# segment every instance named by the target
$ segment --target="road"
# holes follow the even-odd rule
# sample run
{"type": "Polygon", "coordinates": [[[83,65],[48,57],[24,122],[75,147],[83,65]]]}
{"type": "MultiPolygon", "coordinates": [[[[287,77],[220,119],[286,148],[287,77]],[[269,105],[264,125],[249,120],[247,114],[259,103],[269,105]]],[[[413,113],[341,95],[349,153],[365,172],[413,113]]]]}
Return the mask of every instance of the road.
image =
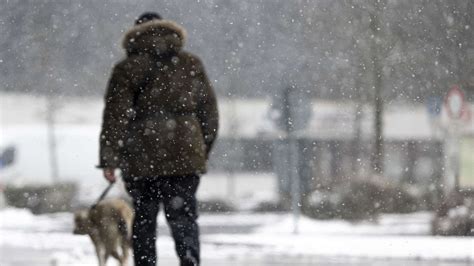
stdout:
{"type": "MultiPolygon", "coordinates": [[[[13,217],[18,223],[0,226],[0,266],[80,266],[97,265],[92,246],[88,237],[80,238],[72,235],[72,218],[70,214],[34,216],[31,223],[21,224],[22,219],[27,221],[29,216],[24,217],[19,215],[13,217]]],[[[470,262],[460,262],[405,260],[398,260],[394,259],[386,260],[361,258],[357,259],[349,258],[307,256],[303,257],[296,255],[288,256],[278,253],[266,253],[258,246],[249,246],[221,244],[203,241],[202,248],[202,266],[270,266],[293,265],[324,265],[333,266],[337,265],[372,266],[467,266],[470,262]]],[[[211,236],[215,234],[240,235],[249,233],[264,222],[266,216],[257,217],[253,216],[237,221],[234,217],[219,221],[223,217],[204,216],[201,231],[204,241],[206,236],[211,236]]],[[[159,228],[159,238],[158,245],[160,266],[178,265],[174,252],[173,243],[169,236],[168,228],[162,219],[159,228]]],[[[112,260],[108,265],[117,265],[112,260]]],[[[270,222],[276,217],[271,217],[270,222]]]]}
{"type": "MultiPolygon", "coordinates": [[[[277,266],[290,265],[303,266],[316,265],[339,266],[343,265],[362,266],[466,266],[471,265],[467,262],[449,262],[423,261],[391,260],[366,260],[362,259],[358,260],[351,259],[329,258],[316,258],[306,259],[286,257],[275,257],[271,258],[245,259],[240,258],[228,259],[205,259],[201,262],[203,266],[277,266]]],[[[37,250],[30,248],[16,248],[0,247],[0,265],[5,266],[61,266],[78,265],[76,264],[60,264],[51,259],[50,255],[53,250],[37,250]]],[[[160,258],[158,265],[163,266],[174,266],[178,265],[178,261],[174,258],[160,258]]],[[[82,266],[97,265],[93,260],[89,263],[83,263],[82,266]]],[[[115,265],[113,262],[107,265],[115,265]]]]}

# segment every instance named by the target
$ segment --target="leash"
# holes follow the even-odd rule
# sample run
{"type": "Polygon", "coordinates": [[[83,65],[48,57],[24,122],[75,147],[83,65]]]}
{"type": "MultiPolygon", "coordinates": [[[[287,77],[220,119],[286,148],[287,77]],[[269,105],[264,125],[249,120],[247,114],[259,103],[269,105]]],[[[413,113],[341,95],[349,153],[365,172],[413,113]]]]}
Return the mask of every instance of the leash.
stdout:
{"type": "Polygon", "coordinates": [[[105,189],[102,193],[98,199],[91,207],[91,209],[95,208],[99,202],[103,200],[113,186],[114,183],[110,183],[105,189]]]}

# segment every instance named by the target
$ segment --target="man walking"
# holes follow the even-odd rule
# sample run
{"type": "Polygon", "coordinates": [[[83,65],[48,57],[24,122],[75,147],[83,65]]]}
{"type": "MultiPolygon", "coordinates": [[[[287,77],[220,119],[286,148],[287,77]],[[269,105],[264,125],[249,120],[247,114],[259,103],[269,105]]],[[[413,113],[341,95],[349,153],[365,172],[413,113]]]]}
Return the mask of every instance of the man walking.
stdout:
{"type": "Polygon", "coordinates": [[[127,56],[114,67],[105,96],[105,105],[100,142],[100,168],[103,168],[104,177],[110,182],[115,182],[116,178],[113,170],[120,169],[127,189],[133,200],[135,215],[132,240],[133,244],[135,266],[156,265],[156,225],[160,202],[163,203],[165,214],[175,242],[176,251],[182,265],[200,265],[200,250],[196,194],[201,174],[205,173],[208,156],[217,134],[218,124],[218,116],[216,98],[203,66],[198,57],[182,50],[186,37],[186,31],[174,22],[162,19],[157,13],[145,13],[137,19],[134,26],[126,33],[123,43],[127,56]]]}

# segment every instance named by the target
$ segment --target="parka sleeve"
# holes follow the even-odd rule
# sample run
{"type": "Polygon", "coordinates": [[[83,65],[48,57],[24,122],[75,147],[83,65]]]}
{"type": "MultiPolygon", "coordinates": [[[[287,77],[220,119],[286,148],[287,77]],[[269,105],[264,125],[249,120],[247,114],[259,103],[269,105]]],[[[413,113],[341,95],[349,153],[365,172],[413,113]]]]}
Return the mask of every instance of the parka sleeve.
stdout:
{"type": "Polygon", "coordinates": [[[199,63],[197,76],[199,79],[200,86],[198,103],[198,110],[197,115],[200,122],[204,140],[206,147],[206,156],[208,156],[211,150],[215,140],[217,136],[219,123],[219,116],[217,102],[216,98],[215,93],[202,65],[198,60],[198,64],[199,63]]]}
{"type": "Polygon", "coordinates": [[[126,141],[127,135],[127,127],[130,120],[133,115],[133,93],[130,85],[131,81],[126,70],[119,64],[113,70],[112,75],[109,81],[105,96],[105,107],[103,113],[103,121],[100,135],[99,168],[119,168],[121,156],[120,151],[126,141]]]}

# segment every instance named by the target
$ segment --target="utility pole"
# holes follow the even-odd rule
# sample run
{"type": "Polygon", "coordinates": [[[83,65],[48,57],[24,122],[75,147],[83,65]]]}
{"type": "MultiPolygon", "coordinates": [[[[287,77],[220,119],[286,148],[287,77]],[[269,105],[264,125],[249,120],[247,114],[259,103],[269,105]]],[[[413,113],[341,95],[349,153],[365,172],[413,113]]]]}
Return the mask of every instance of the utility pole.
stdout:
{"type": "Polygon", "coordinates": [[[53,75],[52,70],[50,64],[50,60],[48,44],[48,33],[46,28],[44,32],[39,33],[38,37],[43,40],[43,53],[41,56],[41,65],[46,71],[46,81],[45,83],[48,90],[47,94],[46,111],[47,134],[48,142],[48,149],[50,161],[51,178],[54,184],[59,181],[59,172],[57,151],[57,147],[55,127],[55,115],[57,108],[56,97],[55,93],[56,91],[56,87],[52,81],[53,75]]]}
{"type": "Polygon", "coordinates": [[[383,115],[384,111],[383,106],[383,70],[382,72],[383,65],[381,62],[380,53],[381,31],[382,24],[381,19],[383,11],[383,6],[385,2],[379,0],[374,2],[374,10],[370,14],[370,27],[373,37],[371,48],[371,58],[373,66],[374,111],[374,131],[375,135],[374,148],[372,155],[372,167],[376,174],[383,174],[384,152],[383,123],[383,115]]]}
{"type": "Polygon", "coordinates": [[[362,175],[361,162],[362,152],[361,150],[363,146],[362,125],[363,118],[364,106],[366,102],[366,95],[361,93],[361,84],[360,77],[355,77],[355,88],[357,89],[359,97],[356,102],[354,121],[353,120],[354,134],[352,144],[352,171],[354,176],[358,178],[362,175]]]}
{"type": "Polygon", "coordinates": [[[291,179],[291,203],[294,221],[293,233],[298,235],[298,229],[299,220],[301,213],[301,199],[300,182],[300,178],[298,170],[299,167],[298,162],[298,155],[299,151],[298,146],[298,140],[295,125],[297,113],[296,110],[296,86],[291,86],[284,90],[283,99],[283,103],[284,114],[286,117],[286,123],[285,128],[287,133],[287,137],[289,148],[290,175],[291,179]]]}
{"type": "Polygon", "coordinates": [[[301,213],[301,200],[300,181],[300,177],[298,171],[298,141],[295,133],[291,133],[289,137],[290,151],[291,174],[291,178],[292,206],[294,220],[294,224],[293,233],[298,235],[299,230],[298,223],[299,225],[299,220],[301,213]]]}
{"type": "MultiPolygon", "coordinates": [[[[227,163],[228,167],[227,190],[228,195],[231,201],[235,199],[236,195],[236,189],[235,170],[237,167],[238,163],[242,161],[240,155],[240,151],[237,150],[237,137],[234,133],[238,132],[240,126],[237,117],[237,109],[236,94],[238,90],[240,74],[240,66],[232,74],[230,81],[229,93],[230,93],[229,101],[230,105],[230,135],[230,144],[229,142],[230,150],[228,159],[230,159],[232,163],[231,164],[227,163]]],[[[236,66],[239,62],[233,61],[236,66]]]]}
{"type": "MultiPolygon", "coordinates": [[[[274,118],[276,125],[284,134],[284,144],[281,150],[275,150],[275,153],[281,154],[283,158],[275,159],[273,163],[276,169],[276,172],[280,179],[285,181],[281,185],[281,191],[284,195],[284,201],[291,199],[290,205],[293,213],[294,221],[294,226],[293,233],[298,234],[298,225],[302,204],[302,183],[306,184],[308,180],[302,180],[299,169],[300,168],[299,157],[300,152],[299,145],[299,134],[306,128],[312,113],[312,106],[311,97],[307,92],[293,85],[289,85],[278,91],[274,100],[273,111],[276,111],[280,114],[274,118]]],[[[290,79],[286,84],[295,84],[296,82],[290,79]]],[[[303,190],[303,193],[307,191],[303,190]]]]}

